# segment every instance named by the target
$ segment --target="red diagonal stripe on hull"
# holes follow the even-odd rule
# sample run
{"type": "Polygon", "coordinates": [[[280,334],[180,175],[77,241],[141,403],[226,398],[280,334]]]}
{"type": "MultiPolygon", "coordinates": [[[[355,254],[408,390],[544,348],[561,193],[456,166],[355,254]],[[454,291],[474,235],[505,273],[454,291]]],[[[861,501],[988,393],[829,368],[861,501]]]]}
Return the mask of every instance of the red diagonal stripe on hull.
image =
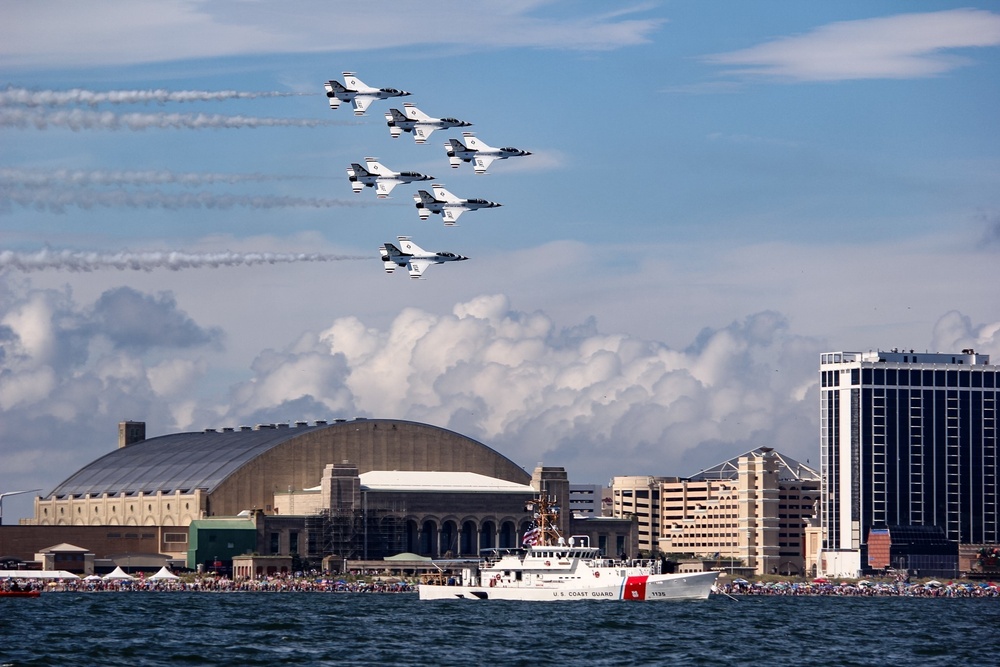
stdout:
{"type": "Polygon", "coordinates": [[[646,588],[647,576],[631,576],[626,579],[624,590],[623,599],[631,601],[641,601],[646,599],[646,588]]]}

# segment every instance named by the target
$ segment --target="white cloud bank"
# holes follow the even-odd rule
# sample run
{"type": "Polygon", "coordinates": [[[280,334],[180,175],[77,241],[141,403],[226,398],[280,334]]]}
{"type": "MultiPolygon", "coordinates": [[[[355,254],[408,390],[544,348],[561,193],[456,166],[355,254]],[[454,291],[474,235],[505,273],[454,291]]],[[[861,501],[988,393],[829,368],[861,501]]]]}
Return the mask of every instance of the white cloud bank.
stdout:
{"type": "Polygon", "coordinates": [[[705,56],[704,62],[728,67],[727,73],[748,77],[765,77],[794,81],[833,81],[855,79],[907,79],[938,75],[972,63],[969,59],[950,53],[957,49],[1000,46],[1000,15],[989,11],[968,8],[934,12],[906,14],[887,17],[830,23],[805,34],[782,38],[742,50],[705,56]]]}
{"type": "Polygon", "coordinates": [[[94,0],[90,2],[14,0],[5,4],[0,30],[0,66],[45,67],[120,65],[208,57],[287,52],[351,52],[431,44],[481,50],[521,47],[597,51],[644,43],[663,24],[663,19],[629,18],[647,7],[639,5],[598,12],[575,3],[559,3],[548,0],[513,0],[501,3],[472,3],[459,0],[442,0],[431,5],[419,3],[355,3],[343,6],[331,16],[331,4],[317,0],[304,0],[287,7],[261,1],[196,0],[152,2],[125,0],[94,0]],[[552,17],[562,7],[562,17],[552,17]]]}
{"type": "MultiPolygon", "coordinates": [[[[151,434],[262,422],[362,416],[409,419],[439,425],[476,438],[529,469],[538,462],[565,466],[576,481],[602,481],[614,474],[686,474],[764,444],[800,459],[816,459],[818,354],[826,349],[824,341],[795,334],[781,313],[758,312],[720,328],[706,329],[684,350],[628,335],[600,333],[592,320],[560,329],[546,313],[517,311],[502,294],[481,296],[456,304],[450,313],[438,314],[407,307],[383,328],[369,327],[355,317],[340,317],[322,331],[305,333],[282,348],[261,351],[251,365],[251,378],[206,398],[215,358],[226,344],[223,331],[198,325],[169,294],[149,295],[130,288],[111,288],[90,304],[78,304],[69,291],[33,289],[26,281],[0,284],[0,455],[7,464],[0,474],[0,487],[49,487],[114,446],[114,424],[125,418],[147,420],[151,434]]],[[[935,325],[932,342],[943,350],[971,347],[1000,357],[1000,323],[976,324],[960,313],[948,313],[935,325]]]]}

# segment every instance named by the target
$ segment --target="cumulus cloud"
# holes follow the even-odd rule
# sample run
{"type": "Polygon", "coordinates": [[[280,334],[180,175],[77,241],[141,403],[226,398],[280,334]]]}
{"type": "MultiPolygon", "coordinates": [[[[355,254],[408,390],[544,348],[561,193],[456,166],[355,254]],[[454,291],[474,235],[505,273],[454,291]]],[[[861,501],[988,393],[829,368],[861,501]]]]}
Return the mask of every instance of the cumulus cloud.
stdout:
{"type": "MultiPolygon", "coordinates": [[[[245,370],[246,380],[221,380],[217,363],[222,332],[196,322],[170,294],[151,294],[125,287],[107,290],[92,303],[79,303],[70,290],[33,289],[28,282],[0,281],[0,455],[19,469],[0,469],[0,486],[51,487],[83,465],[114,448],[118,420],[144,419],[153,433],[258,423],[363,416],[408,419],[442,426],[480,440],[530,470],[537,462],[565,466],[574,480],[600,482],[615,474],[687,475],[758,446],[767,445],[802,461],[817,459],[818,355],[828,347],[822,340],[796,334],[782,313],[761,310],[724,326],[704,328],[685,348],[600,329],[593,318],[561,328],[547,313],[518,311],[503,295],[484,295],[455,304],[450,312],[436,313],[407,307],[382,326],[371,326],[352,316],[337,318],[322,330],[303,333],[282,347],[262,350],[245,370]]],[[[948,312],[934,326],[932,347],[943,350],[969,347],[1000,357],[1000,322],[977,324],[961,312],[948,312]]]]}
{"type": "Polygon", "coordinates": [[[934,324],[930,352],[952,352],[964,349],[973,349],[980,353],[989,355],[994,364],[1000,361],[1000,321],[986,323],[974,324],[969,316],[964,315],[957,311],[949,311],[934,324]]]}
{"type": "Polygon", "coordinates": [[[942,74],[972,62],[968,59],[954,54],[955,49],[1000,46],[1000,15],[989,11],[968,8],[934,12],[906,14],[887,17],[830,23],[805,34],[782,38],[742,50],[705,56],[704,62],[729,68],[726,72],[742,76],[765,77],[793,81],[829,81],[884,78],[897,79],[919,78],[942,74]]]}
{"type": "Polygon", "coordinates": [[[143,419],[153,424],[154,432],[173,429],[178,416],[189,417],[190,392],[205,371],[205,361],[197,356],[199,351],[214,352],[220,338],[219,331],[199,326],[179,308],[170,295],[151,296],[125,288],[109,291],[92,304],[78,303],[70,290],[33,289],[27,281],[0,281],[0,461],[0,488],[50,488],[81,466],[115,448],[117,423],[123,419],[143,419]]]}
{"type": "Polygon", "coordinates": [[[168,293],[152,296],[127,287],[120,287],[106,292],[98,299],[88,317],[89,326],[110,340],[117,347],[140,350],[154,347],[185,348],[205,345],[218,342],[223,334],[218,330],[206,330],[200,327],[189,317],[178,309],[174,297],[168,293]]]}
{"type": "Polygon", "coordinates": [[[570,468],[578,478],[602,479],[608,473],[686,474],[755,446],[768,445],[807,459],[815,446],[814,390],[816,361],[822,344],[790,333],[784,316],[764,311],[718,330],[706,329],[687,350],[673,350],[661,343],[597,331],[593,320],[568,329],[558,329],[546,314],[517,312],[503,296],[493,295],[457,304],[449,315],[435,315],[413,308],[402,311],[384,331],[366,326],[354,317],[341,318],[316,336],[299,340],[287,350],[266,352],[254,363],[255,378],[236,387],[222,421],[261,420],[286,400],[326,410],[304,418],[361,415],[404,418],[441,425],[480,439],[528,468],[540,460],[570,468]]]}

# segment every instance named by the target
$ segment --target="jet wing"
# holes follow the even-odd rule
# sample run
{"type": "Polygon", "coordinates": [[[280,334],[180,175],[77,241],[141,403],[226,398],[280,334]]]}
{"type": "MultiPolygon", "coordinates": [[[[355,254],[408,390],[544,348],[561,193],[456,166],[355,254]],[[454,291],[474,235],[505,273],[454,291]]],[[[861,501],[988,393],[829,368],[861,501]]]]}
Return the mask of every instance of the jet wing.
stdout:
{"type": "Polygon", "coordinates": [[[399,182],[398,180],[378,179],[376,186],[377,196],[379,198],[384,198],[388,197],[390,193],[399,182]]]}
{"type": "Polygon", "coordinates": [[[424,144],[437,127],[425,123],[420,123],[415,125],[413,130],[415,143],[420,144],[424,144]]]}
{"type": "Polygon", "coordinates": [[[468,209],[464,207],[456,206],[448,206],[443,208],[442,215],[445,226],[452,226],[456,224],[459,217],[468,209]]]}
{"type": "Polygon", "coordinates": [[[409,273],[411,279],[421,279],[426,269],[434,262],[424,259],[410,259],[407,264],[407,266],[409,273]]]}
{"type": "Polygon", "coordinates": [[[366,112],[371,103],[377,98],[373,96],[369,95],[358,94],[353,98],[354,114],[357,116],[365,115],[366,112]]]}
{"type": "Polygon", "coordinates": [[[476,155],[474,163],[474,170],[476,174],[483,174],[489,166],[496,158],[490,155],[476,155]]]}

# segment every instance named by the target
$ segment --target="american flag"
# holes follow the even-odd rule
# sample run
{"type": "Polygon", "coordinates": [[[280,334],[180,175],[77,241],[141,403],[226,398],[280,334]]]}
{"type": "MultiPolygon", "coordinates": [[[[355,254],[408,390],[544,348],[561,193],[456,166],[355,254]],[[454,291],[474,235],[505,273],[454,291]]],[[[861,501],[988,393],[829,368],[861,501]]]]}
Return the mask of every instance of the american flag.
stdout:
{"type": "Polygon", "coordinates": [[[522,546],[532,546],[538,543],[541,533],[540,528],[535,527],[525,532],[522,541],[522,546]]]}

